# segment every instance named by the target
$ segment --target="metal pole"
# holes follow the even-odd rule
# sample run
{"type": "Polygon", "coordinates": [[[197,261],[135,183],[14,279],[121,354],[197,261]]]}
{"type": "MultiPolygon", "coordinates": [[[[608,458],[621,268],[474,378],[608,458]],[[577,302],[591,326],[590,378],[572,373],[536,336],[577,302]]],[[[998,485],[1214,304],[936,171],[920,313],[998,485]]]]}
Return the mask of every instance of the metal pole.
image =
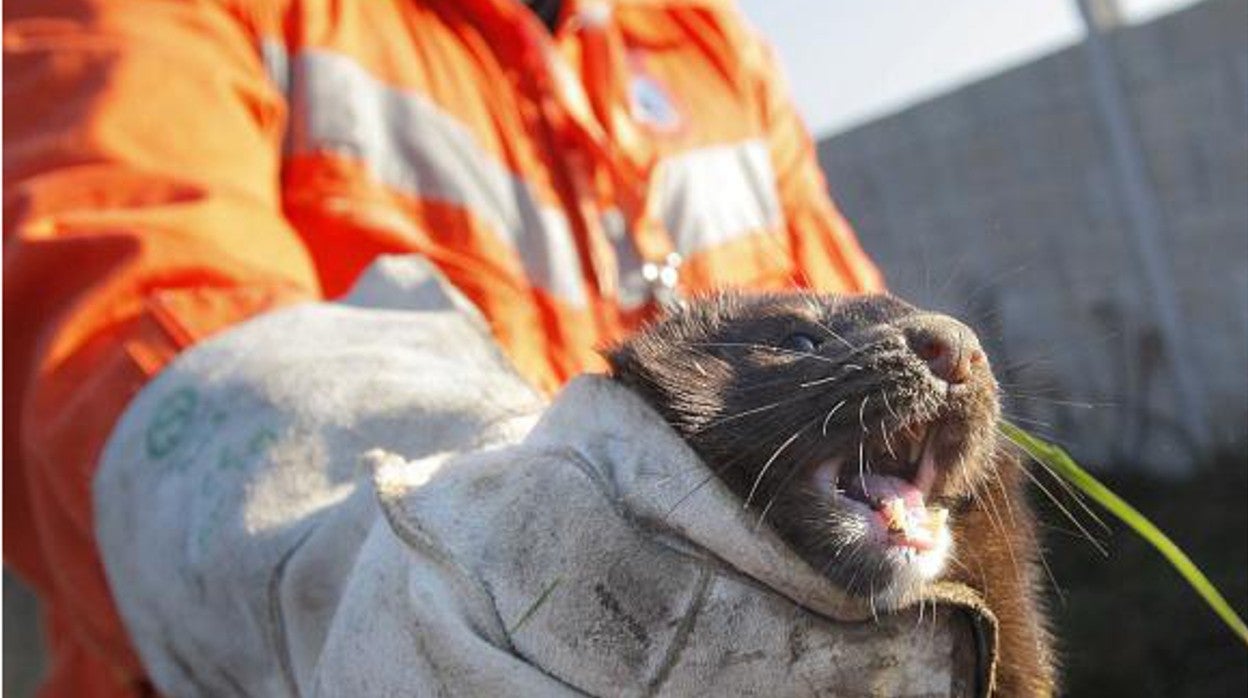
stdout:
{"type": "MultiPolygon", "coordinates": [[[[1127,218],[1147,303],[1151,306],[1164,345],[1163,349],[1175,391],[1178,413],[1175,417],[1200,448],[1209,446],[1208,427],[1200,397],[1203,393],[1194,369],[1195,363],[1183,330],[1172,271],[1163,244],[1162,217],[1156,194],[1147,175],[1140,141],[1128,114],[1122,81],[1102,30],[1117,19],[1116,3],[1111,0],[1075,0],[1086,29],[1085,53],[1088,59],[1091,86],[1108,141],[1112,165],[1127,218]]],[[[1172,473],[1176,475],[1190,471],[1192,463],[1175,461],[1172,473]]]]}

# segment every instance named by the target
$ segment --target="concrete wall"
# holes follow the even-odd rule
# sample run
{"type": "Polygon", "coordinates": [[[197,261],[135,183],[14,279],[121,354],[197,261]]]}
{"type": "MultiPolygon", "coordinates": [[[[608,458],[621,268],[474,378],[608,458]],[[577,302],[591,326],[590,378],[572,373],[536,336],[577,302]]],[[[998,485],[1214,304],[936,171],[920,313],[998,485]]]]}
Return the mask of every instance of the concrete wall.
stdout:
{"type": "MultiPolygon", "coordinates": [[[[1159,333],[1147,303],[1088,78],[1084,48],[1074,47],[821,142],[818,150],[833,193],[899,295],[964,316],[981,329],[1010,396],[1006,409],[1023,425],[1055,437],[1091,463],[1126,462],[1161,468],[1194,460],[1190,440],[1179,425],[1159,333]]],[[[1166,251],[1191,339],[1192,357],[1217,449],[1245,449],[1248,429],[1248,0],[1210,0],[1150,24],[1118,30],[1111,38],[1136,128],[1163,213],[1166,251]]]]}

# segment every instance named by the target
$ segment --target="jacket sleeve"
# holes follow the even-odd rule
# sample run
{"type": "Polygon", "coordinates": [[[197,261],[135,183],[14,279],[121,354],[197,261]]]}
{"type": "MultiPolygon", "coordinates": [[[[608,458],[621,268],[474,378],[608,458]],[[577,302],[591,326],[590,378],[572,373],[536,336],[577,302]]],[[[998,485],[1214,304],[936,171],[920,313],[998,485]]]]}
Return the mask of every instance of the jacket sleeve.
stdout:
{"type": "Polygon", "coordinates": [[[750,32],[749,49],[755,71],[755,78],[777,184],[779,202],[786,224],[799,278],[812,288],[829,291],[880,291],[885,287],[880,272],[862,249],[852,228],[830,198],[827,185],[817,160],[815,147],[789,96],[786,81],[771,49],[760,37],[750,32]]]}
{"type": "MultiPolygon", "coordinates": [[[[90,487],[100,448],[130,397],[180,350],[216,330],[278,305],[319,295],[313,268],[299,239],[280,213],[278,181],[285,104],[265,75],[250,19],[211,1],[34,0],[4,4],[4,513],[6,561],[37,587],[49,610],[53,652],[93,656],[90,666],[136,667],[103,578],[95,546],[90,487]]],[[[89,677],[87,665],[64,669],[53,657],[51,682],[67,672],[89,677]]]]}

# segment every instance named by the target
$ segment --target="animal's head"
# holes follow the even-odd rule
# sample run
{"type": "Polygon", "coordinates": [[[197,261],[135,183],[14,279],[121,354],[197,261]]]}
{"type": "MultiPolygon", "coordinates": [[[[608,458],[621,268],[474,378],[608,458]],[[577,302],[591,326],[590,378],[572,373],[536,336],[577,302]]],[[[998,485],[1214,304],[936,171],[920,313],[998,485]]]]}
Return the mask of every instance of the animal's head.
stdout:
{"type": "Polygon", "coordinates": [[[670,423],[743,503],[780,532],[808,562],[853,594],[871,595],[884,603],[901,603],[944,569],[952,547],[948,516],[957,516],[960,505],[990,478],[997,448],[996,423],[999,415],[997,386],[977,337],[969,328],[947,316],[926,312],[888,295],[838,296],[796,293],[764,295],[723,295],[691,301],[607,352],[614,377],[638,393],[670,423]]]}

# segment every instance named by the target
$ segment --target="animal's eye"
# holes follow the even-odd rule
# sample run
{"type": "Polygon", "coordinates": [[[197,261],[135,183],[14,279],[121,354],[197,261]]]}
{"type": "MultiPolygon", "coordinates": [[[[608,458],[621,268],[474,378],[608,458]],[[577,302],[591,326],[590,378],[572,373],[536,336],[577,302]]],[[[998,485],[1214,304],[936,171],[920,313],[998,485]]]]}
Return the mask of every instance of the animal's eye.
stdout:
{"type": "Polygon", "coordinates": [[[818,348],[819,344],[814,338],[807,334],[798,332],[788,335],[781,344],[782,348],[802,353],[813,353],[818,348]]]}

